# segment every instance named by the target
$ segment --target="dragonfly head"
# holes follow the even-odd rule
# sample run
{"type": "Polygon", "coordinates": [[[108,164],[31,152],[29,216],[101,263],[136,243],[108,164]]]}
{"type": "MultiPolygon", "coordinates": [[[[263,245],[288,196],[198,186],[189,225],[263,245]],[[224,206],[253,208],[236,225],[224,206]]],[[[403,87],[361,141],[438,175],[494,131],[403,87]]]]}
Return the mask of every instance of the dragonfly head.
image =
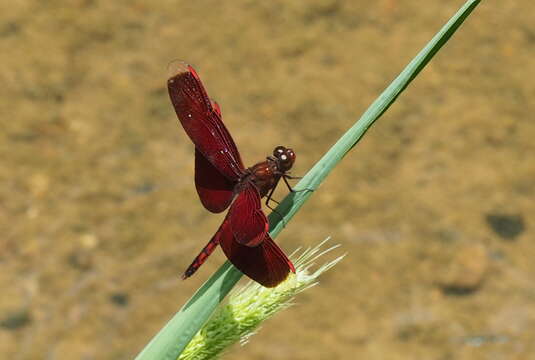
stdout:
{"type": "Polygon", "coordinates": [[[295,153],[292,149],[281,146],[277,146],[273,152],[273,156],[277,164],[278,169],[283,172],[290,170],[294,163],[296,157],[295,153]]]}

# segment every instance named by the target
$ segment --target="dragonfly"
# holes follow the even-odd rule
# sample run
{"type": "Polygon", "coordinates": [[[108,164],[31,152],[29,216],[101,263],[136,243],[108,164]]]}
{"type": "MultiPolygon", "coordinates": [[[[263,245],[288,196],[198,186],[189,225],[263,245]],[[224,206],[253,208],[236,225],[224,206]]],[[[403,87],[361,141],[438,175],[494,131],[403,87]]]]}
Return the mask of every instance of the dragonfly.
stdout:
{"type": "Polygon", "coordinates": [[[220,106],[214,100],[210,99],[198,75],[191,65],[177,60],[170,64],[171,75],[167,83],[170,99],[179,120],[195,147],[195,186],[202,205],[211,213],[219,213],[229,209],[225,218],[215,234],[192,262],[183,275],[184,280],[193,275],[219,245],[230,262],[245,275],[266,287],[274,287],[286,279],[290,272],[295,273],[295,269],[291,261],[269,235],[269,223],[262,209],[261,199],[265,197],[268,208],[272,194],[282,178],[290,190],[294,192],[287,179],[295,179],[288,173],[296,160],[296,153],[290,148],[278,145],[266,159],[250,167],[245,168],[235,143],[223,122],[220,106]]]}

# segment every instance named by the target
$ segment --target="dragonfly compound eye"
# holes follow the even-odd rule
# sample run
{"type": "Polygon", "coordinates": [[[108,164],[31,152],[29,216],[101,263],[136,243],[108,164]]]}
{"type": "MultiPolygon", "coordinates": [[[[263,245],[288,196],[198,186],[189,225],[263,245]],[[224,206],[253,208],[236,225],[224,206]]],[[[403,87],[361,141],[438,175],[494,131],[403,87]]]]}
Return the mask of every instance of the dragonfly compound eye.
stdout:
{"type": "Polygon", "coordinates": [[[273,151],[273,156],[277,158],[279,158],[285,153],[287,149],[283,146],[277,146],[273,151]]]}
{"type": "Polygon", "coordinates": [[[281,153],[278,157],[280,165],[282,171],[288,171],[293,165],[295,161],[296,156],[293,150],[288,148],[285,148],[283,153],[281,153]]]}

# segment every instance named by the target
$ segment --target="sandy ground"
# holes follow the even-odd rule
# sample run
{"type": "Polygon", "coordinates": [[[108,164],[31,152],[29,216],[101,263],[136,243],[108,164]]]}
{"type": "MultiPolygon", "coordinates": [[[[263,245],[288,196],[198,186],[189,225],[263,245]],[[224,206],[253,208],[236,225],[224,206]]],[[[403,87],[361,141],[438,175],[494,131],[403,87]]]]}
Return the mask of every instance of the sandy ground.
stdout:
{"type": "MultiPolygon", "coordinates": [[[[0,359],[131,359],[225,259],[219,250],[190,281],[180,281],[179,275],[217,228],[223,216],[210,214],[201,207],[193,186],[193,148],[177,121],[166,92],[166,64],[179,57],[195,65],[211,96],[220,101],[225,121],[249,166],[265,157],[278,143],[294,147],[298,157],[293,174],[304,174],[459,7],[463,1],[355,1],[315,0],[303,2],[273,1],[28,1],[20,0],[0,3],[0,183],[0,359]]],[[[528,359],[535,353],[535,327],[534,156],[535,37],[533,1],[486,0],[426,69],[338,167],[276,240],[288,251],[302,245],[313,245],[330,235],[349,256],[322,279],[321,285],[298,297],[296,306],[273,318],[247,346],[234,348],[227,359],[528,359]]]]}

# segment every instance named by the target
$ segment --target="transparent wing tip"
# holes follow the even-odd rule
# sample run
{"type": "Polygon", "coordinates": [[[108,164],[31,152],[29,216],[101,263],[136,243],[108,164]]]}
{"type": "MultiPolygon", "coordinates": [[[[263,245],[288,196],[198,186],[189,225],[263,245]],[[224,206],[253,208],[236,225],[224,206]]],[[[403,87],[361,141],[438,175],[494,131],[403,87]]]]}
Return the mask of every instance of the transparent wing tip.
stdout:
{"type": "Polygon", "coordinates": [[[190,68],[191,68],[189,64],[181,60],[175,59],[168,63],[167,69],[168,81],[172,82],[175,77],[181,74],[185,73],[190,72],[190,68]]]}

